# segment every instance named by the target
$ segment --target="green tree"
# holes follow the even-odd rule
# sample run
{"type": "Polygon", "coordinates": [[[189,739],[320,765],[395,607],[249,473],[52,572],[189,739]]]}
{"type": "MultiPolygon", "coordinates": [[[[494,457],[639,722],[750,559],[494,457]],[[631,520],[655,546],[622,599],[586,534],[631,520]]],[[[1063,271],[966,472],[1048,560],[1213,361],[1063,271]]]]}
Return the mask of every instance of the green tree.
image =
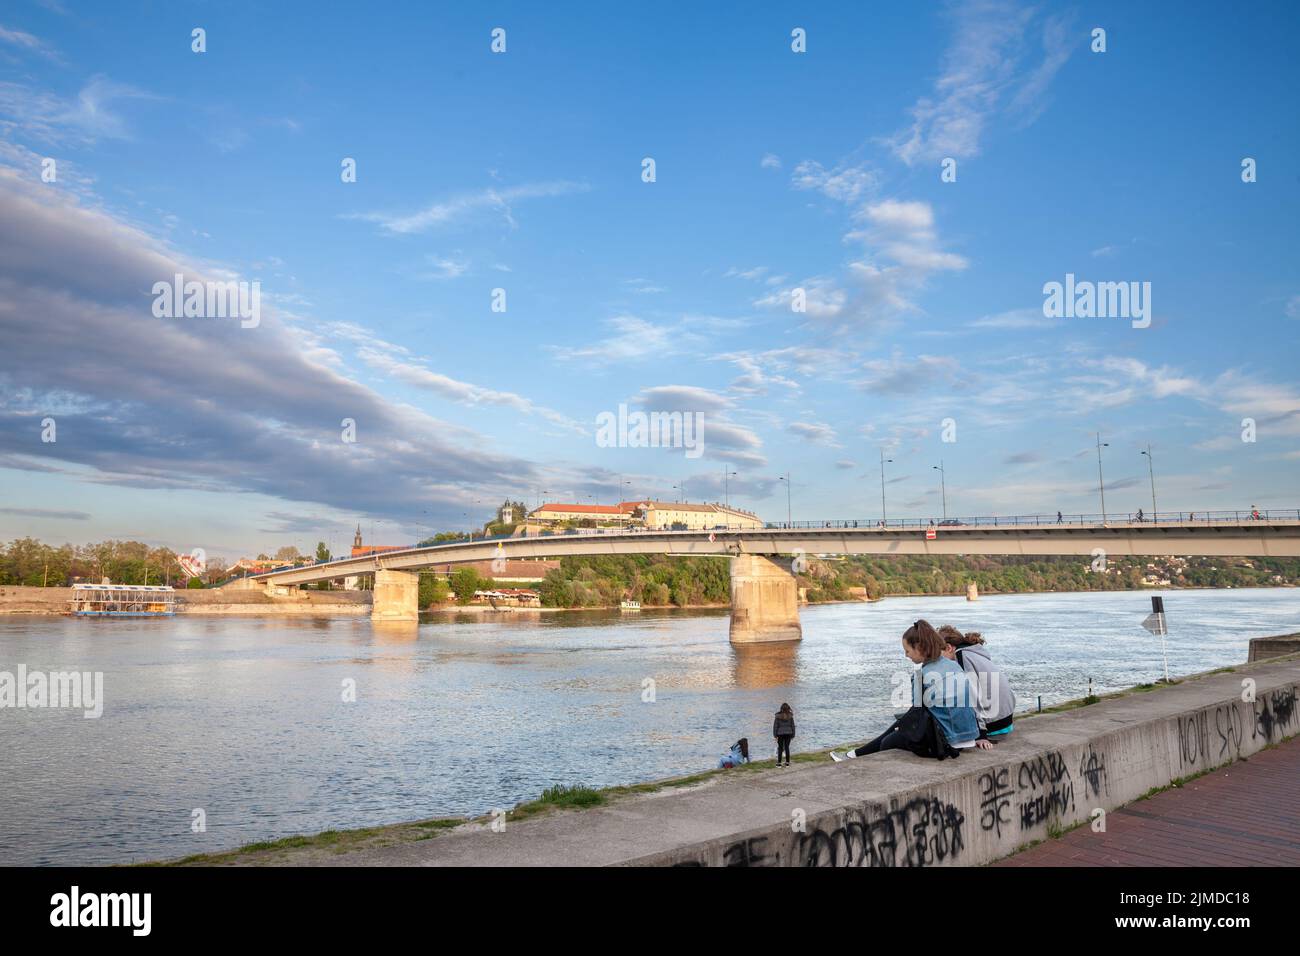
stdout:
{"type": "Polygon", "coordinates": [[[451,589],[455,594],[459,603],[467,604],[472,601],[475,591],[482,589],[489,582],[482,579],[473,567],[462,567],[457,569],[452,573],[450,583],[451,589]]]}
{"type": "Polygon", "coordinates": [[[323,562],[327,562],[331,560],[331,553],[324,542],[320,541],[316,547],[315,554],[317,561],[323,562]]]}

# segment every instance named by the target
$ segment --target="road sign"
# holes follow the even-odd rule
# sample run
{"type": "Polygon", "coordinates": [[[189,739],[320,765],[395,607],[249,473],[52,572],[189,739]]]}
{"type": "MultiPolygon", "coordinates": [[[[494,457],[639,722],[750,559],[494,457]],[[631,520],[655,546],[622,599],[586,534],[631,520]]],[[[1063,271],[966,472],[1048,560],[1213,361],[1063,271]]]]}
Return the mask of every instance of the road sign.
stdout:
{"type": "Polygon", "coordinates": [[[1170,682],[1167,655],[1164,638],[1167,633],[1166,620],[1162,596],[1151,596],[1152,613],[1144,619],[1143,626],[1152,634],[1161,637],[1162,656],[1164,660],[1165,678],[1166,684],[1170,682]]]}
{"type": "Polygon", "coordinates": [[[1167,634],[1167,629],[1165,617],[1164,613],[1152,613],[1146,617],[1142,623],[1143,627],[1154,635],[1163,636],[1167,634]]]}
{"type": "Polygon", "coordinates": [[[930,527],[926,531],[926,540],[935,540],[937,536],[936,528],[930,527]]]}

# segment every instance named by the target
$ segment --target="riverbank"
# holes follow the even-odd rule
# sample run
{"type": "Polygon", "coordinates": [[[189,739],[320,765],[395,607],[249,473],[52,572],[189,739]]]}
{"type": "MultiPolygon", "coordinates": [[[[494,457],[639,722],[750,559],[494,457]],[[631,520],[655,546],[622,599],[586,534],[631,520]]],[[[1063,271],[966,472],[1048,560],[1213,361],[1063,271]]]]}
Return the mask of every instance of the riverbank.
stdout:
{"type": "MultiPolygon", "coordinates": [[[[370,591],[295,591],[292,596],[275,597],[249,590],[177,588],[177,615],[290,616],[355,616],[369,613],[371,598],[370,591]]],[[[66,614],[72,595],[72,588],[9,586],[0,587],[0,615],[30,615],[53,616],[66,614]]],[[[422,615],[523,613],[538,614],[620,611],[618,604],[583,607],[494,607],[484,604],[461,605],[447,604],[421,609],[422,615]]],[[[1009,597],[1025,595],[1199,591],[1234,590],[1205,587],[1145,587],[1104,591],[1095,589],[999,592],[980,592],[980,597],[1009,597]]],[[[799,607],[817,607],[850,604],[875,604],[893,598],[956,598],[965,596],[965,591],[951,594],[910,593],[889,593],[876,598],[855,598],[799,602],[799,607]]],[[[659,611],[686,610],[726,610],[729,604],[642,605],[642,610],[659,611]]],[[[1296,590],[1295,585],[1271,585],[1278,590],[1296,590]]]]}
{"type": "MultiPolygon", "coordinates": [[[[1065,831],[1098,808],[1109,810],[1300,733],[1295,697],[1300,683],[1300,652],[1262,662],[1218,669],[1164,683],[1140,685],[1109,694],[1067,701],[1038,713],[1017,713],[1015,733],[988,753],[972,752],[955,761],[921,761],[908,755],[886,754],[841,768],[830,763],[827,749],[793,755],[790,768],[777,768],[772,760],[645,783],[596,789],[581,786],[551,787],[536,799],[481,817],[437,817],[408,823],[299,836],[146,865],[190,866],[377,865],[602,865],[606,864],[751,865],[755,856],[801,866],[853,848],[842,833],[810,848],[808,833],[828,832],[816,812],[839,819],[867,807],[887,821],[914,813],[946,837],[953,859],[914,860],[905,840],[889,846],[889,853],[906,855],[885,864],[985,863],[1065,831]],[[1241,701],[1241,672],[1258,686],[1254,701],[1241,701]],[[962,846],[981,843],[977,857],[958,858],[953,838],[962,846]],[[989,818],[986,778],[1003,799],[989,818]],[[1028,791],[1018,814],[1012,812],[1013,790],[1028,791]],[[803,814],[807,829],[791,831],[791,814],[803,814]],[[782,807],[771,824],[774,798],[782,807]],[[938,806],[946,819],[933,819],[938,806]],[[500,835],[526,832],[512,840],[500,835]]],[[[882,847],[865,847],[868,826],[858,838],[860,853],[883,852],[882,847]]],[[[1299,634],[1269,642],[1300,642],[1299,634]]]]}
{"type": "MultiPolygon", "coordinates": [[[[177,588],[175,613],[179,616],[222,615],[279,617],[286,616],[354,616],[370,613],[370,596],[368,592],[331,591],[327,592],[297,591],[290,597],[271,597],[261,592],[248,590],[204,589],[177,588]]],[[[40,587],[0,586],[0,615],[60,616],[67,613],[74,589],[62,587],[40,587]]]]}

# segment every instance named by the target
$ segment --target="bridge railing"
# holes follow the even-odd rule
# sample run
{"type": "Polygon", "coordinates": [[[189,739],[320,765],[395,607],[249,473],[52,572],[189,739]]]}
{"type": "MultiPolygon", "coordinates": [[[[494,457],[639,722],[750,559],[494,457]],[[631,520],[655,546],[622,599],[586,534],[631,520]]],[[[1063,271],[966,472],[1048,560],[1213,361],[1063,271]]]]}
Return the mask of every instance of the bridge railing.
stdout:
{"type": "Polygon", "coordinates": [[[1214,510],[1149,513],[1145,512],[1113,512],[1089,514],[1043,514],[955,517],[951,518],[839,519],[819,521],[769,522],[764,526],[769,530],[798,529],[844,529],[848,530],[893,529],[916,529],[954,527],[1010,527],[1067,526],[1095,527],[1120,524],[1180,524],[1209,525],[1220,524],[1235,525],[1258,521],[1300,521],[1300,509],[1280,509],[1258,510],[1247,509],[1231,511],[1214,510]]]}

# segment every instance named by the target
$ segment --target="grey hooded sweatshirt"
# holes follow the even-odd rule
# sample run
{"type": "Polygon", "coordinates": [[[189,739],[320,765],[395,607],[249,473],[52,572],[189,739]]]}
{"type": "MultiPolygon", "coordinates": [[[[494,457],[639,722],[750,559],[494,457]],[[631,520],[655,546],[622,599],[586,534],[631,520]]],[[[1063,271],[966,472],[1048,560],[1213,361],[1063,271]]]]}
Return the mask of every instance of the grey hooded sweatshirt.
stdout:
{"type": "Polygon", "coordinates": [[[979,698],[976,710],[981,730],[989,724],[1011,716],[1015,710],[1016,699],[1005,673],[993,665],[986,647],[981,644],[974,644],[957,649],[957,658],[963,669],[974,675],[979,698]]]}

